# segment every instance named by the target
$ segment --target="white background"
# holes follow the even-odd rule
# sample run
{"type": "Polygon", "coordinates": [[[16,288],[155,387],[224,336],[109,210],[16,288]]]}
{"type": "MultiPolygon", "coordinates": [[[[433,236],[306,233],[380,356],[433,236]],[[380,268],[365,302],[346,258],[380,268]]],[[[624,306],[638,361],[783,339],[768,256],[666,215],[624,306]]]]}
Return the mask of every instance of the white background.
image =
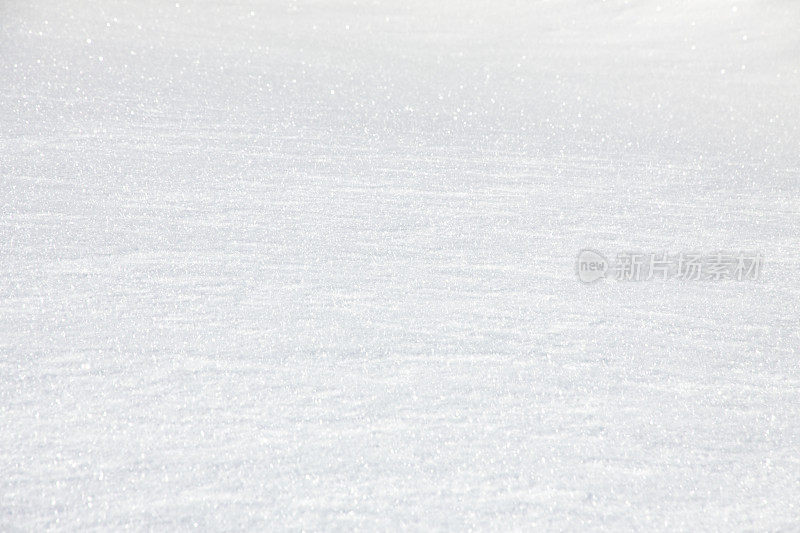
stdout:
{"type": "Polygon", "coordinates": [[[302,1],[293,2],[1,0],[0,19],[0,529],[365,529],[792,529],[800,527],[800,290],[798,254],[800,239],[800,3],[777,0],[452,2],[302,1]],[[583,247],[603,251],[760,251],[766,264],[759,282],[578,282],[573,262],[583,247]]]}

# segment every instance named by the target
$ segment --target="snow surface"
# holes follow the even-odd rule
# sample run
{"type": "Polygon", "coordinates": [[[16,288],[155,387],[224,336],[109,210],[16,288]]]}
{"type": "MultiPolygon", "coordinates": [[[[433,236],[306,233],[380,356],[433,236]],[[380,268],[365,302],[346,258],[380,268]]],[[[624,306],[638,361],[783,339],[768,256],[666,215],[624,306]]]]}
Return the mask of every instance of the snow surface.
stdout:
{"type": "Polygon", "coordinates": [[[800,3],[785,0],[585,1],[151,1],[1,0],[0,22],[0,530],[151,529],[467,530],[552,529],[799,530],[800,511],[800,3]],[[578,282],[573,261],[583,247],[605,252],[753,250],[763,253],[766,268],[758,282],[578,282]]]}

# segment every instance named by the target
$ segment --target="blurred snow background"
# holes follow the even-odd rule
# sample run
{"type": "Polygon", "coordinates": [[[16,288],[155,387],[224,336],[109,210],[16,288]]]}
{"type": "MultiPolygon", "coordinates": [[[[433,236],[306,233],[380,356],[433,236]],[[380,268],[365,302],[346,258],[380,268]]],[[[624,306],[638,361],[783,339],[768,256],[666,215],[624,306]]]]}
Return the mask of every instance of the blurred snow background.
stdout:
{"type": "Polygon", "coordinates": [[[800,4],[781,0],[446,2],[354,1],[88,1],[1,0],[0,16],[0,529],[450,529],[794,529],[800,527],[800,261],[800,4]],[[767,262],[759,282],[578,283],[573,269],[577,252],[586,247],[607,251],[759,250],[767,262]]]}

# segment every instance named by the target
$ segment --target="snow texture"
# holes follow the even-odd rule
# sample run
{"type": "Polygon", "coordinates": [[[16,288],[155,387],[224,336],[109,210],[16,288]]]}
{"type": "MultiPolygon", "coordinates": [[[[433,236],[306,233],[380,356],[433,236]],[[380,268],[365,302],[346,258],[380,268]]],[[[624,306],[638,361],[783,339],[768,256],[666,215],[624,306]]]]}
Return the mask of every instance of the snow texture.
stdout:
{"type": "Polygon", "coordinates": [[[293,1],[0,0],[0,530],[452,530],[800,530],[800,3],[781,0],[442,1],[302,0],[293,1]],[[763,253],[765,268],[759,281],[578,282],[574,260],[582,248],[613,252],[747,250],[763,253]]]}

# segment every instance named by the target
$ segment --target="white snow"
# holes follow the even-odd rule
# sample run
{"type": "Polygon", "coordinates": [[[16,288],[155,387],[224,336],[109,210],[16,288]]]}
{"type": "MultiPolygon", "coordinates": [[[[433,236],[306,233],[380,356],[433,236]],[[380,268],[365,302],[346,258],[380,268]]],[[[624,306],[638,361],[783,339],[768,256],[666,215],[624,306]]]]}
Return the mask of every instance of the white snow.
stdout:
{"type": "Polygon", "coordinates": [[[800,105],[800,4],[781,0],[424,2],[351,0],[122,2],[7,0],[0,2],[0,530],[91,529],[509,530],[513,529],[788,530],[800,528],[800,105]],[[765,270],[756,282],[578,282],[573,262],[583,247],[605,252],[749,250],[764,254],[765,270]]]}

